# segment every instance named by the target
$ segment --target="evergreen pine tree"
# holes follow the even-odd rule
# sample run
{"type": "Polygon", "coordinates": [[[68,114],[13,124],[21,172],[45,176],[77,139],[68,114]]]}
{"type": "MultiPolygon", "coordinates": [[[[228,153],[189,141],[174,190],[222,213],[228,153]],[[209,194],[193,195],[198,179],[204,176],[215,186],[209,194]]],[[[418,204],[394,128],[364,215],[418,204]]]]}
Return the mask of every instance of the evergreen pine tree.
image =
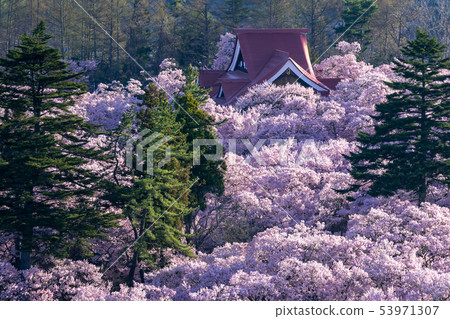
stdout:
{"type": "MultiPolygon", "coordinates": [[[[121,208],[124,215],[130,222],[135,242],[132,248],[132,254],[127,281],[128,286],[133,286],[136,271],[140,262],[146,262],[151,266],[165,266],[163,248],[171,248],[180,251],[191,257],[195,256],[188,245],[184,244],[181,239],[185,236],[182,231],[184,217],[190,213],[189,202],[190,187],[197,181],[191,181],[189,174],[190,166],[186,165],[192,158],[185,136],[181,131],[181,124],[176,121],[176,112],[168,102],[164,92],[157,89],[154,85],[150,83],[143,98],[143,104],[145,108],[138,112],[136,122],[140,132],[148,130],[143,139],[155,133],[162,134],[149,144],[142,143],[142,154],[152,153],[153,165],[148,162],[148,158],[144,155],[142,168],[137,167],[139,159],[136,152],[133,152],[133,166],[131,170],[131,185],[127,183],[123,184],[119,183],[120,178],[115,177],[116,183],[110,185],[111,190],[106,198],[115,206],[121,208]],[[149,151],[150,147],[163,138],[169,139],[154,151],[149,151]],[[161,166],[157,164],[165,159],[167,154],[171,154],[169,162],[161,166]],[[152,174],[148,174],[148,165],[152,165],[152,174]]],[[[130,131],[132,121],[125,114],[123,124],[118,130],[124,132],[130,131]]],[[[130,171],[116,168],[116,174],[120,174],[126,178],[130,171]]],[[[134,150],[137,150],[138,145],[143,140],[136,140],[134,150]]],[[[143,271],[142,266],[138,271],[143,282],[143,271]]],[[[117,137],[123,133],[117,132],[117,137]]]]}
{"type": "Polygon", "coordinates": [[[364,47],[370,43],[367,39],[371,30],[366,26],[378,8],[374,3],[376,0],[343,0],[346,7],[341,14],[343,21],[343,25],[335,29],[336,33],[342,33],[346,32],[343,37],[343,40],[350,42],[359,42],[364,47]]]}
{"type": "Polygon", "coordinates": [[[82,248],[87,245],[86,238],[105,235],[105,229],[114,225],[114,214],[102,214],[102,209],[93,200],[99,190],[99,182],[103,176],[86,166],[94,161],[104,163],[107,159],[102,149],[95,149],[87,146],[90,137],[96,134],[96,127],[83,121],[83,119],[71,113],[67,107],[74,103],[74,97],[83,93],[84,84],[75,83],[71,80],[80,75],[67,70],[68,63],[62,61],[57,49],[49,47],[47,43],[51,37],[45,33],[45,23],[41,22],[31,35],[22,35],[20,46],[9,51],[6,58],[0,59],[0,219],[0,229],[16,236],[17,265],[22,269],[30,268],[32,253],[39,247],[40,254],[48,253],[56,256],[67,257],[73,247],[82,248]]]}
{"type": "Polygon", "coordinates": [[[178,49],[179,51],[176,57],[181,66],[186,67],[191,64],[197,66],[207,67],[212,63],[215,53],[215,47],[220,37],[221,31],[221,27],[211,12],[210,2],[207,0],[193,0],[178,7],[175,15],[178,21],[175,32],[177,33],[179,38],[178,49]]]}
{"type": "MultiPolygon", "coordinates": [[[[193,150],[193,146],[194,140],[215,140],[217,137],[212,127],[222,124],[215,122],[213,118],[200,108],[201,104],[205,102],[208,97],[208,91],[200,87],[195,80],[198,78],[198,71],[194,68],[190,66],[184,73],[186,79],[186,83],[180,90],[184,93],[176,97],[177,105],[182,106],[185,111],[179,110],[177,114],[177,120],[182,126],[181,131],[186,137],[189,149],[193,150]]],[[[205,209],[205,194],[210,193],[218,195],[222,194],[224,190],[224,175],[226,167],[224,160],[213,161],[205,158],[205,154],[216,154],[216,148],[221,148],[221,145],[200,146],[200,164],[193,166],[190,172],[191,180],[199,180],[191,189],[190,196],[191,208],[196,208],[205,209]]],[[[192,214],[185,217],[185,225],[187,232],[191,232],[192,214]]],[[[192,164],[192,158],[190,158],[190,164],[192,164]]]]}
{"type": "Polygon", "coordinates": [[[218,3],[217,14],[220,20],[223,24],[229,31],[233,28],[237,28],[242,26],[243,22],[247,19],[249,11],[248,9],[248,5],[246,0],[225,0],[218,3]]]}
{"type": "Polygon", "coordinates": [[[394,71],[405,79],[386,84],[396,91],[387,97],[387,101],[376,106],[377,115],[372,117],[377,123],[374,134],[360,133],[358,140],[360,152],[354,153],[347,157],[352,165],[352,175],[359,183],[351,189],[356,190],[368,183],[370,187],[369,194],[376,196],[388,196],[393,194],[398,190],[412,191],[417,194],[419,204],[426,201],[427,191],[431,183],[436,182],[448,184],[450,180],[450,124],[448,120],[450,116],[450,102],[449,98],[450,88],[448,71],[450,67],[448,58],[443,58],[445,46],[419,29],[416,38],[401,50],[405,57],[395,62],[394,71]]]}

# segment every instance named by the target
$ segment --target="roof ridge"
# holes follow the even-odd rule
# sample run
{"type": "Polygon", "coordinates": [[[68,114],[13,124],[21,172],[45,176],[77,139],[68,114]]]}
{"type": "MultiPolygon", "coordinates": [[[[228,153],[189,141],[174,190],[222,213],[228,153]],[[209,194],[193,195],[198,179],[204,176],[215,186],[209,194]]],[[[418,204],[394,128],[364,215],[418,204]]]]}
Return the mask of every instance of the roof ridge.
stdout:
{"type": "Polygon", "coordinates": [[[233,30],[236,34],[241,33],[302,33],[307,34],[310,30],[310,28],[279,28],[275,29],[271,28],[234,28],[233,30]]]}
{"type": "Polygon", "coordinates": [[[299,71],[307,77],[318,85],[324,88],[329,90],[329,89],[326,85],[319,81],[315,75],[309,72],[302,67],[290,57],[289,56],[289,60],[299,69],[299,71]]]}

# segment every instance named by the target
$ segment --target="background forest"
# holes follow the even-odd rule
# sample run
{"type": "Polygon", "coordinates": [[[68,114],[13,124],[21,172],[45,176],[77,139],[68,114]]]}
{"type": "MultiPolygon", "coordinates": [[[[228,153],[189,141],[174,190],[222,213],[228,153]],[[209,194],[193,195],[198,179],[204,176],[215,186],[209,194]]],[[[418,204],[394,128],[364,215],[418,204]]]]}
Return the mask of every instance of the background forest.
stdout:
{"type": "MultiPolygon", "coordinates": [[[[353,22],[364,10],[351,14],[343,14],[344,2],[351,3],[356,1],[326,0],[107,0],[0,0],[0,56],[4,56],[8,50],[18,43],[20,35],[31,31],[41,19],[45,19],[50,33],[54,35],[50,44],[60,50],[66,60],[95,60],[99,64],[93,80],[97,83],[136,77],[141,70],[119,47],[78,5],[86,9],[113,38],[135,58],[149,73],[156,73],[161,62],[168,57],[174,57],[181,67],[211,65],[216,52],[215,47],[220,35],[236,27],[277,28],[311,28],[308,38],[312,59],[328,57],[334,51],[328,51],[324,56],[320,56],[343,30],[338,28],[353,22]]],[[[375,65],[391,62],[392,57],[399,55],[401,47],[410,39],[414,37],[416,28],[420,25],[443,44],[450,44],[449,18],[450,13],[448,0],[379,0],[351,29],[357,29],[362,23],[369,32],[365,34],[363,55],[365,61],[375,65]]],[[[352,32],[348,32],[341,40],[353,41],[352,32]]],[[[363,1],[362,9],[367,8],[373,1],[363,1]]]]}

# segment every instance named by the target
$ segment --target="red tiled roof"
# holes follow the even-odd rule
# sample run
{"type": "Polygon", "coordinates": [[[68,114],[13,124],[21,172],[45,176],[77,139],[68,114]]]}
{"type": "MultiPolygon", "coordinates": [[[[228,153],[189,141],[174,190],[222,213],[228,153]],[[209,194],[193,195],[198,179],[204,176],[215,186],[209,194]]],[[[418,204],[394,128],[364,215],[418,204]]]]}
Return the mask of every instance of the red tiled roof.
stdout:
{"type": "Polygon", "coordinates": [[[223,70],[199,70],[199,85],[202,87],[206,88],[210,88],[211,90],[209,94],[211,98],[213,98],[218,95],[218,94],[220,90],[220,82],[218,82],[218,78],[227,72],[223,70]]]}
{"type": "Polygon", "coordinates": [[[248,87],[251,81],[248,74],[244,72],[240,71],[232,71],[230,72],[226,72],[223,76],[218,79],[222,86],[223,92],[227,100],[238,92],[242,89],[248,87]]]}
{"type": "Polygon", "coordinates": [[[285,52],[279,50],[275,50],[269,60],[260,71],[258,75],[247,85],[244,87],[240,88],[240,90],[235,92],[231,95],[225,95],[227,103],[234,103],[235,99],[246,92],[248,88],[254,85],[262,83],[278,72],[278,71],[289,59],[289,54],[285,52]]]}
{"type": "Polygon", "coordinates": [[[223,74],[218,80],[222,82],[225,81],[231,81],[248,82],[246,83],[251,82],[249,75],[250,74],[237,70],[235,71],[231,71],[223,73],[223,74]]]}
{"type": "Polygon", "coordinates": [[[309,57],[306,35],[310,29],[234,29],[241,47],[241,51],[249,73],[252,78],[256,76],[266,64],[272,56],[275,50],[283,51],[289,54],[292,59],[303,68],[313,74],[311,63],[309,57]]]}
{"type": "Polygon", "coordinates": [[[213,85],[221,75],[222,75],[227,72],[223,70],[199,70],[199,85],[203,87],[208,87],[213,85]]]}
{"type": "MultiPolygon", "coordinates": [[[[199,82],[200,86],[213,88],[210,94],[218,103],[224,103],[229,104],[234,102],[238,97],[246,92],[250,86],[262,83],[270,79],[274,76],[290,61],[293,63],[292,67],[298,70],[309,81],[326,90],[323,94],[328,94],[330,89],[335,88],[340,79],[317,79],[315,75],[310,61],[306,38],[306,34],[310,29],[234,29],[237,36],[237,43],[239,40],[240,50],[248,73],[236,70],[232,71],[200,70],[199,82]],[[221,86],[225,97],[223,98],[217,98],[221,86]]],[[[239,54],[236,49],[234,54],[239,54]]]]}
{"type": "Polygon", "coordinates": [[[322,78],[318,77],[317,80],[324,84],[329,88],[333,90],[335,90],[337,85],[342,79],[340,78],[322,78]]]}

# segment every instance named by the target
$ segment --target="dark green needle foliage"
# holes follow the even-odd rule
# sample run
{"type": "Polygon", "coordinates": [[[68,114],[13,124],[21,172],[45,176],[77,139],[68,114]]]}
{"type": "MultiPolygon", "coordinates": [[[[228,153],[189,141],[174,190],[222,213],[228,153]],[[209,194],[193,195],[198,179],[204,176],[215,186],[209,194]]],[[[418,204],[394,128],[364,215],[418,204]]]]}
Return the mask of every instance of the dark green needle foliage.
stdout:
{"type": "Polygon", "coordinates": [[[346,8],[342,11],[341,16],[343,21],[343,25],[335,29],[336,33],[342,34],[345,32],[342,39],[351,42],[355,41],[360,43],[364,49],[369,43],[368,37],[371,31],[368,27],[368,23],[378,8],[374,3],[377,0],[343,0],[346,8]]]}
{"type": "Polygon", "coordinates": [[[103,176],[84,165],[93,161],[100,163],[108,160],[101,148],[95,149],[87,146],[90,137],[96,135],[96,127],[86,123],[79,117],[70,112],[68,107],[74,103],[74,98],[83,93],[84,85],[71,81],[80,75],[67,70],[68,64],[62,61],[57,49],[48,47],[47,43],[51,37],[45,33],[45,23],[41,22],[31,34],[22,36],[20,45],[15,49],[10,50],[6,57],[0,60],[0,230],[16,235],[17,264],[22,270],[31,267],[33,253],[39,248],[39,254],[50,254],[61,257],[70,257],[71,249],[82,251],[87,244],[85,239],[104,235],[107,228],[114,226],[114,215],[105,214],[93,199],[99,190],[99,182],[103,176]]]}
{"type": "Polygon", "coordinates": [[[376,106],[377,116],[373,117],[376,122],[374,134],[361,133],[358,139],[360,152],[354,153],[347,157],[352,165],[352,175],[358,182],[351,190],[356,190],[366,183],[369,187],[369,193],[374,196],[389,196],[400,190],[412,191],[416,194],[419,204],[427,200],[427,189],[434,182],[448,185],[450,172],[450,107],[449,58],[442,58],[446,47],[423,31],[418,30],[415,40],[410,41],[402,50],[404,57],[395,62],[395,72],[406,80],[386,84],[396,91],[387,97],[387,101],[376,106]]]}
{"type": "MultiPolygon", "coordinates": [[[[190,67],[184,72],[186,79],[186,83],[181,89],[183,94],[176,97],[176,102],[175,107],[181,107],[184,109],[178,109],[177,116],[177,121],[182,125],[181,132],[186,135],[186,140],[191,150],[194,148],[193,144],[195,140],[207,140],[211,142],[217,138],[213,128],[222,123],[216,123],[214,119],[199,107],[208,99],[208,91],[199,87],[195,80],[198,78],[198,73],[195,68],[190,67]]],[[[214,155],[218,151],[222,151],[222,147],[220,143],[214,142],[215,145],[200,146],[200,164],[192,167],[190,174],[191,181],[198,179],[198,182],[192,187],[190,197],[191,207],[205,209],[205,194],[210,193],[218,195],[222,194],[224,190],[224,175],[226,168],[224,160],[209,160],[204,155],[214,155]]],[[[186,227],[189,232],[191,226],[191,214],[186,219],[186,227]]],[[[194,163],[191,157],[190,162],[194,163]]]]}
{"type": "MultiPolygon", "coordinates": [[[[143,97],[143,103],[145,107],[138,112],[135,121],[140,132],[148,130],[143,139],[148,138],[154,134],[158,134],[149,144],[142,143],[142,138],[136,141],[132,152],[133,166],[131,170],[118,167],[116,172],[115,184],[110,185],[111,190],[107,199],[116,207],[121,208],[125,217],[129,220],[135,242],[131,250],[127,282],[129,286],[133,286],[136,271],[141,262],[147,263],[150,268],[161,267],[165,265],[164,254],[164,248],[171,248],[191,257],[196,257],[189,246],[183,242],[182,238],[187,236],[183,233],[183,219],[192,212],[189,203],[190,188],[196,181],[190,179],[190,163],[192,155],[187,143],[185,135],[181,132],[182,125],[176,121],[176,112],[168,101],[163,91],[160,91],[151,83],[143,97]],[[147,169],[150,164],[146,155],[139,162],[137,151],[138,144],[142,145],[142,154],[152,154],[153,162],[151,174],[147,169]],[[149,149],[164,138],[168,139],[154,150],[149,149]],[[166,164],[158,165],[166,159],[168,154],[170,158],[166,164]],[[125,183],[121,182],[129,177],[131,182],[125,183]],[[137,166],[138,162],[142,163],[142,167],[137,166]]],[[[133,120],[128,119],[130,114],[124,114],[123,125],[129,123],[128,127],[119,128],[122,132],[115,132],[119,135],[131,130],[133,120]]],[[[139,267],[140,278],[143,282],[144,267],[139,267]]]]}

